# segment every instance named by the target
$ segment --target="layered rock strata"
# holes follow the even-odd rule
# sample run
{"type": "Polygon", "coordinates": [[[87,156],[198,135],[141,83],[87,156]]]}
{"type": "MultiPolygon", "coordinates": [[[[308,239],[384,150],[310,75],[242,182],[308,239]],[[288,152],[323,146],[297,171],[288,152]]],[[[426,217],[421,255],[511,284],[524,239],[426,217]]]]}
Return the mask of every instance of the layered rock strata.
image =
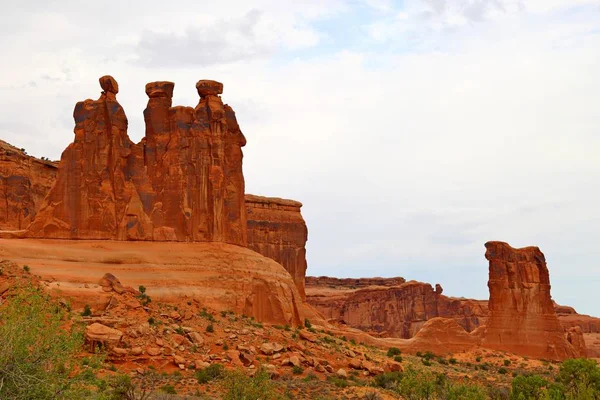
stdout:
{"type": "Polygon", "coordinates": [[[488,285],[490,292],[488,320],[486,326],[486,334],[482,343],[484,347],[506,351],[538,358],[561,360],[582,355],[582,344],[581,329],[570,330],[568,336],[558,320],[551,297],[549,274],[544,255],[537,246],[515,249],[503,242],[487,242],[485,255],[489,263],[489,278],[488,285]]]}
{"type": "Polygon", "coordinates": [[[57,180],[32,223],[27,229],[26,236],[46,238],[136,240],[179,241],[212,241],[246,245],[246,223],[244,201],[244,180],[242,170],[242,147],[247,143],[237,123],[233,109],[221,102],[222,84],[214,81],[199,81],[197,85],[200,101],[196,107],[171,107],[174,84],[170,82],[152,82],[145,86],[149,100],[144,115],[147,136],[138,144],[134,144],[127,135],[128,122],[124,111],[116,99],[118,84],[112,77],[106,76],[99,79],[103,90],[98,100],[87,100],[77,103],[74,111],[75,127],[75,140],[63,153],[59,164],[57,180]]]}
{"type": "Polygon", "coordinates": [[[302,204],[297,201],[251,195],[245,195],[247,221],[248,247],[253,250],[280,263],[291,275],[303,299],[305,298],[305,278],[307,266],[305,245],[308,237],[308,230],[300,211],[302,204]]]}
{"type": "Polygon", "coordinates": [[[56,163],[48,160],[28,156],[23,149],[19,149],[5,142],[0,140],[0,230],[6,230],[11,231],[25,229],[33,219],[41,206],[44,198],[54,183],[57,171],[56,163]]]}

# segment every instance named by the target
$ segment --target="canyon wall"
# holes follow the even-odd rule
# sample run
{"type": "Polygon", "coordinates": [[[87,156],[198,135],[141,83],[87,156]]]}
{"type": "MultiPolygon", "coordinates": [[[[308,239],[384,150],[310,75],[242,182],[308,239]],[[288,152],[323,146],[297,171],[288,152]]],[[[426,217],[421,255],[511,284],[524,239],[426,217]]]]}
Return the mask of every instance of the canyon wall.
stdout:
{"type": "Polygon", "coordinates": [[[99,80],[103,90],[99,99],[80,102],[74,107],[75,139],[62,154],[56,182],[26,232],[25,236],[46,238],[181,241],[206,241],[223,242],[245,246],[247,242],[244,200],[244,179],[242,171],[242,149],[246,141],[237,123],[233,109],[221,102],[222,84],[214,81],[199,81],[197,85],[200,101],[196,107],[170,107],[174,84],[170,82],[152,82],[145,86],[149,100],[144,115],[147,136],[138,144],[134,144],[127,135],[128,122],[124,110],[116,99],[118,84],[111,76],[104,76],[99,80]]]}
{"type": "Polygon", "coordinates": [[[42,203],[44,198],[54,183],[57,171],[56,163],[29,156],[22,150],[0,140],[0,230],[21,230],[28,226],[35,216],[42,203]]]}
{"type": "Polygon", "coordinates": [[[300,211],[302,204],[296,201],[277,198],[264,197],[246,194],[245,199],[247,222],[248,247],[253,250],[280,263],[291,275],[303,299],[305,298],[305,278],[307,266],[305,245],[307,241],[308,233],[307,227],[300,211]]]}
{"type": "Polygon", "coordinates": [[[559,360],[582,355],[581,344],[584,338],[580,337],[581,331],[571,330],[567,336],[557,317],[551,297],[549,274],[544,255],[537,246],[515,249],[503,242],[487,242],[485,256],[489,263],[489,277],[488,286],[490,291],[489,312],[485,336],[481,346],[488,348],[512,352],[533,357],[559,360]]]}
{"type": "Polygon", "coordinates": [[[453,319],[468,332],[485,323],[487,315],[487,303],[474,300],[450,298],[442,294],[443,290],[439,283],[434,289],[430,284],[413,281],[405,282],[403,278],[389,278],[341,279],[321,277],[307,277],[307,301],[329,320],[339,322],[371,333],[376,336],[410,338],[414,336],[428,320],[438,317],[453,319]]]}

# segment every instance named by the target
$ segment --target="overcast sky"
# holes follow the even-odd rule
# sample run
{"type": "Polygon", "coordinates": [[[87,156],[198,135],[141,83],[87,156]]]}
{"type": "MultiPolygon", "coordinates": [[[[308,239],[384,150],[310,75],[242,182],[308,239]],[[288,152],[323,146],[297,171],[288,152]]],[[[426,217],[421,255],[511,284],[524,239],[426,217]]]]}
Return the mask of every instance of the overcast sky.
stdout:
{"type": "Polygon", "coordinates": [[[57,159],[73,138],[72,110],[76,101],[99,96],[98,76],[111,73],[120,83],[119,99],[130,121],[129,135],[136,143],[143,135],[143,110],[146,104],[145,83],[157,80],[175,81],[174,104],[196,106],[198,99],[194,85],[198,79],[215,79],[225,83],[223,100],[233,106],[248,143],[244,150],[244,169],[248,193],[291,198],[304,202],[303,213],[309,227],[308,274],[345,277],[396,276],[442,284],[447,295],[488,298],[485,241],[502,239],[515,247],[538,245],[547,256],[554,300],[600,317],[600,0],[369,0],[155,1],[25,1],[0,3],[0,137],[34,155],[57,159]]]}

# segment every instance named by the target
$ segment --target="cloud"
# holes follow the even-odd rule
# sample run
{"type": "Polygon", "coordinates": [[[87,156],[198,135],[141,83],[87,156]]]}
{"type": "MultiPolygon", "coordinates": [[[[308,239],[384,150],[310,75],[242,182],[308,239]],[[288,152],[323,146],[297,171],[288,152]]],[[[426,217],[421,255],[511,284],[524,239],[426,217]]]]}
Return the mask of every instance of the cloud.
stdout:
{"type": "Polygon", "coordinates": [[[182,35],[171,32],[161,32],[145,31],[135,51],[139,54],[139,61],[148,66],[213,65],[268,57],[280,49],[294,49],[313,46],[318,43],[319,37],[315,32],[305,27],[283,25],[265,15],[262,11],[254,9],[237,19],[222,19],[197,27],[188,27],[182,35]]]}
{"type": "Polygon", "coordinates": [[[56,158],[73,138],[72,110],[76,101],[99,96],[98,76],[110,73],[120,82],[119,99],[129,117],[129,134],[136,142],[143,135],[144,83],[156,80],[175,80],[174,104],[195,105],[199,100],[193,84],[202,77],[225,82],[223,99],[233,107],[249,143],[243,150],[247,192],[299,199],[309,227],[308,274],[345,276],[396,275],[442,284],[447,294],[486,298],[487,267],[483,245],[486,240],[505,240],[515,246],[539,245],[548,259],[555,300],[600,316],[597,269],[600,181],[600,110],[600,71],[598,1],[562,0],[494,1],[439,1],[407,0],[400,9],[395,2],[366,0],[362,2],[275,1],[214,3],[209,11],[185,0],[175,10],[153,0],[125,3],[117,14],[103,4],[90,3],[89,8],[40,4],[18,17],[23,21],[9,36],[0,37],[5,81],[0,93],[1,138],[35,155],[56,158]],[[351,39],[325,34],[337,31],[355,33],[351,39]],[[584,276],[586,287],[573,275],[584,276]],[[61,81],[43,80],[44,75],[61,81]]]}

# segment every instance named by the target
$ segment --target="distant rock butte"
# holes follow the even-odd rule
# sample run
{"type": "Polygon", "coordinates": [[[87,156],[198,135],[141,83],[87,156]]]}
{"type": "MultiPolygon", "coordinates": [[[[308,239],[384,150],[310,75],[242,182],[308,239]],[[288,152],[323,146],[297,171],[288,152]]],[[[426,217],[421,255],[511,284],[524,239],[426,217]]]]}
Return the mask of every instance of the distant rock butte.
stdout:
{"type": "Polygon", "coordinates": [[[580,329],[569,330],[568,338],[557,317],[551,297],[549,274],[544,255],[537,246],[515,249],[503,242],[487,242],[485,255],[489,262],[489,277],[488,286],[490,291],[489,316],[486,326],[486,334],[482,343],[482,347],[512,352],[533,357],[558,360],[583,355],[581,347],[584,342],[580,329]]]}
{"type": "Polygon", "coordinates": [[[271,198],[252,195],[245,195],[247,223],[248,248],[253,250],[280,263],[291,275],[303,299],[305,298],[305,278],[307,266],[305,245],[307,241],[308,233],[306,224],[300,212],[302,204],[296,201],[277,198],[271,198]]]}
{"type": "Polygon", "coordinates": [[[77,103],[74,111],[75,127],[75,140],[63,153],[59,166],[57,180],[24,236],[46,238],[225,242],[245,246],[247,242],[241,148],[246,142],[230,106],[223,104],[218,94],[222,92],[222,84],[212,81],[200,81],[197,86],[201,97],[197,107],[170,107],[174,86],[173,82],[153,82],[145,85],[149,101],[144,113],[146,135],[139,144],[135,144],[128,138],[127,129],[128,123],[124,110],[116,99],[118,84],[112,77],[106,76],[99,79],[103,92],[98,100],[87,100],[77,103]]]}
{"type": "Polygon", "coordinates": [[[0,230],[14,231],[24,229],[28,226],[35,216],[42,203],[44,198],[54,183],[57,172],[57,166],[55,162],[39,159],[28,155],[23,151],[1,140],[0,142],[0,230]]]}

